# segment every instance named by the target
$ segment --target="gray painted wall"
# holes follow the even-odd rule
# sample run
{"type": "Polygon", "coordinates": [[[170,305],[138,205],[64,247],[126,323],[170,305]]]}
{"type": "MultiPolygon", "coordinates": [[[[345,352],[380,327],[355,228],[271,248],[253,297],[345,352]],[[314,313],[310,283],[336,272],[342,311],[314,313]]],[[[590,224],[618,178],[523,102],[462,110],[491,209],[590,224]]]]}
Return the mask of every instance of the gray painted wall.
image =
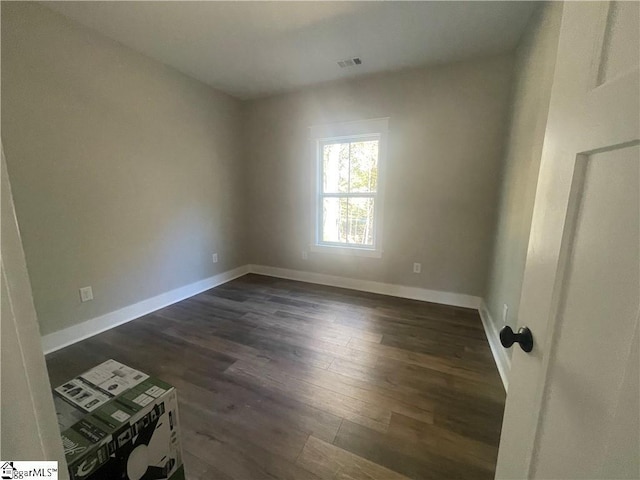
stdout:
{"type": "Polygon", "coordinates": [[[513,57],[505,56],[387,74],[317,87],[294,93],[242,103],[34,3],[2,3],[2,136],[42,333],[50,333],[249,262],[472,295],[483,295],[490,266],[513,68],[513,57]],[[310,253],[308,261],[301,260],[311,238],[310,180],[312,161],[309,157],[307,129],[311,125],[390,116],[383,253],[381,259],[310,253]],[[78,288],[91,284],[96,300],[80,304],[78,288]],[[412,262],[422,262],[422,274],[412,274],[412,262]],[[221,261],[213,266],[210,254],[217,252],[221,261]]]}
{"type": "MultiPolygon", "coordinates": [[[[498,222],[495,233],[493,258],[488,280],[485,301],[498,330],[503,326],[503,305],[508,304],[508,324],[514,327],[518,324],[518,312],[540,161],[549,105],[562,11],[562,2],[546,4],[535,13],[516,53],[516,65],[510,126],[505,153],[498,222]]],[[[513,349],[507,349],[510,356],[513,349]]]]}
{"type": "Polygon", "coordinates": [[[499,188],[501,160],[508,114],[513,64],[511,55],[388,74],[313,88],[299,92],[250,102],[245,106],[246,124],[245,131],[249,212],[250,262],[260,264],[472,295],[483,295],[489,265],[499,188]],[[311,180],[313,162],[308,147],[308,127],[313,125],[390,116],[382,259],[311,253],[306,261],[302,259],[302,251],[307,249],[311,239],[311,180]],[[422,274],[412,274],[412,262],[422,263],[422,274]]]}
{"type": "Polygon", "coordinates": [[[2,138],[42,335],[49,333],[247,263],[242,237],[244,209],[241,187],[241,104],[236,100],[83,27],[33,2],[2,2],[2,138]],[[96,300],[80,304],[78,288],[91,284],[96,300]],[[219,264],[212,264],[211,253],[219,253],[219,264]]]}

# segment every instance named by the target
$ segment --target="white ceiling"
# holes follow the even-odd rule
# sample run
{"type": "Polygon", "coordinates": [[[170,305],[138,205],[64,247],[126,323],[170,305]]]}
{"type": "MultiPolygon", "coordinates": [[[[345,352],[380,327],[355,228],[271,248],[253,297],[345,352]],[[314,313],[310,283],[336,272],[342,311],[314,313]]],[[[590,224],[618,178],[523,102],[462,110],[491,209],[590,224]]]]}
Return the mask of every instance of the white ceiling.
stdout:
{"type": "Polygon", "coordinates": [[[531,2],[348,2],[216,2],[200,1],[188,2],[138,1],[132,2],[80,1],[76,2],[49,2],[45,5],[134,49],[239,98],[253,98],[347,77],[500,53],[514,49],[535,5],[531,2]],[[341,69],[336,61],[359,55],[363,62],[360,66],[341,69]]]}

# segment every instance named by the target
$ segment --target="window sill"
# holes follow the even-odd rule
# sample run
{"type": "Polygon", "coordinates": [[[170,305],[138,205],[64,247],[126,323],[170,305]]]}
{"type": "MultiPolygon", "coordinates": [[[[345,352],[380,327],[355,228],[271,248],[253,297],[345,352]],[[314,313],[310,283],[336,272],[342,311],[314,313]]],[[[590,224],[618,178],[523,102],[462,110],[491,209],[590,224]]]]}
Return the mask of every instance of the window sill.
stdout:
{"type": "Polygon", "coordinates": [[[372,258],[382,258],[382,251],[380,250],[369,249],[353,247],[346,247],[326,245],[309,245],[309,252],[322,253],[357,256],[372,258]]]}

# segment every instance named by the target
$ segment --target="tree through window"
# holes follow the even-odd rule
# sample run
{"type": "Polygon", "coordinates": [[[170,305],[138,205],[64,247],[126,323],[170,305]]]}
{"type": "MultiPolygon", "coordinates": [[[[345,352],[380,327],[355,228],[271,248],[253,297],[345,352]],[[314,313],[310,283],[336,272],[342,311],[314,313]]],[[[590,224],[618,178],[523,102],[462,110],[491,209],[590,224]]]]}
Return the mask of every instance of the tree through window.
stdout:
{"type": "Polygon", "coordinates": [[[320,244],[373,248],[375,244],[376,222],[376,200],[378,188],[378,168],[380,135],[373,135],[364,137],[322,141],[319,145],[321,180],[318,210],[318,219],[321,230],[318,240],[320,244]]]}
{"type": "Polygon", "coordinates": [[[377,258],[382,256],[381,236],[383,215],[383,189],[389,118],[378,118],[366,120],[314,126],[310,127],[310,137],[313,154],[314,170],[314,207],[313,236],[309,250],[313,252],[346,254],[377,258]]]}

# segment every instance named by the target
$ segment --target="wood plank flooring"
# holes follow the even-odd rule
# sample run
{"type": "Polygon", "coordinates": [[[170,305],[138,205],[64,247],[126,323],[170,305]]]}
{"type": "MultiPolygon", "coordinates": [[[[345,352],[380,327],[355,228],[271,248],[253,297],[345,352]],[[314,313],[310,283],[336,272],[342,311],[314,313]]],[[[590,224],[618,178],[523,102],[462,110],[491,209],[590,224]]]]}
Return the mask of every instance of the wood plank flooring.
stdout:
{"type": "Polygon", "coordinates": [[[169,382],[178,388],[186,472],[190,480],[228,479],[493,479],[505,396],[477,311],[253,275],[248,275],[51,354],[46,360],[54,387],[110,357],[169,382]]]}

